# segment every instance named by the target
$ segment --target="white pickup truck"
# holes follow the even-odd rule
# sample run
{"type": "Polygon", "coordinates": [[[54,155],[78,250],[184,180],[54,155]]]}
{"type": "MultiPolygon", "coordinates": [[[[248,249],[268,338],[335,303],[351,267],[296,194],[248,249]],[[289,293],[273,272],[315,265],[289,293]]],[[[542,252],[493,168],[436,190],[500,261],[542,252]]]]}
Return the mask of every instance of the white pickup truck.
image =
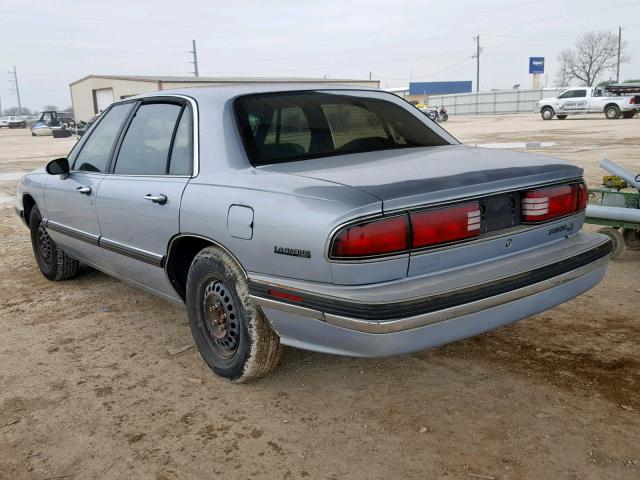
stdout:
{"type": "Polygon", "coordinates": [[[555,116],[561,120],[565,119],[568,115],[598,113],[604,113],[607,119],[632,118],[640,109],[640,95],[632,96],[617,95],[602,87],[578,87],[568,89],[556,97],[541,99],[538,104],[540,113],[543,120],[550,120],[555,116]]]}

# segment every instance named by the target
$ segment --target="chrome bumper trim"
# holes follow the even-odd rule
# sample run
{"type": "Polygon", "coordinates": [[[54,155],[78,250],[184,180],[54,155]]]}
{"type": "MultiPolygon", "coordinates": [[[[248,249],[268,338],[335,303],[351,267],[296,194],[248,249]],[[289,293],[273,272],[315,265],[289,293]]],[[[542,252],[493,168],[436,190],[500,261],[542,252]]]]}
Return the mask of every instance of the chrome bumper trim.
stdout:
{"type": "Polygon", "coordinates": [[[364,333],[379,334],[393,333],[417,328],[485,310],[554,288],[588,274],[607,265],[609,258],[609,254],[600,259],[576,269],[546,280],[504,293],[476,301],[445,309],[420,315],[392,320],[372,321],[347,317],[325,313],[317,310],[252,295],[249,296],[255,303],[262,307],[272,308],[289,313],[324,321],[335,326],[364,333]]]}

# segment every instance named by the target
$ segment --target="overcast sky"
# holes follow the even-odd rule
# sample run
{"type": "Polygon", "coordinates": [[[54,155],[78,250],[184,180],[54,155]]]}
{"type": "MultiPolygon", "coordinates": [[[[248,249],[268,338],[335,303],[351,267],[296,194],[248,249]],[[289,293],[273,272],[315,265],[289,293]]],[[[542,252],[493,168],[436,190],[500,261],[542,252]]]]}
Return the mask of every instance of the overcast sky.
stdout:
{"type": "MultiPolygon", "coordinates": [[[[553,84],[559,50],[571,45],[581,33],[591,30],[616,30],[620,23],[633,60],[621,68],[621,79],[640,78],[640,1],[620,0],[485,0],[481,1],[461,0],[386,1],[376,0],[242,0],[181,0],[164,3],[133,0],[67,1],[0,0],[0,69],[17,68],[23,106],[38,109],[49,103],[63,108],[71,104],[68,83],[90,74],[189,75],[193,68],[189,63],[192,38],[197,41],[201,76],[284,76],[346,78],[368,78],[369,72],[386,87],[407,86],[411,75],[413,81],[475,80],[475,35],[481,35],[481,89],[510,88],[515,84],[532,85],[528,70],[528,56],[545,56],[548,86],[553,84]]],[[[17,105],[15,93],[11,92],[7,74],[0,71],[0,96],[3,108],[17,105]]]]}

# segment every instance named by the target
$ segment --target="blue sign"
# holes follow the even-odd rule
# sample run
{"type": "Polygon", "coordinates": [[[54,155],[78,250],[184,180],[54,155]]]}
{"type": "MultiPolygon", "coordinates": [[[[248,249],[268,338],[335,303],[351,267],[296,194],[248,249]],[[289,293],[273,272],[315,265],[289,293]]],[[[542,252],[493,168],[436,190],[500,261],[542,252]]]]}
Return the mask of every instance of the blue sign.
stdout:
{"type": "Polygon", "coordinates": [[[472,91],[472,81],[443,81],[441,82],[411,82],[409,86],[409,95],[435,95],[444,94],[467,93],[472,91]]]}
{"type": "Polygon", "coordinates": [[[543,74],[544,72],[544,57],[530,57],[529,60],[529,74],[543,74]]]}

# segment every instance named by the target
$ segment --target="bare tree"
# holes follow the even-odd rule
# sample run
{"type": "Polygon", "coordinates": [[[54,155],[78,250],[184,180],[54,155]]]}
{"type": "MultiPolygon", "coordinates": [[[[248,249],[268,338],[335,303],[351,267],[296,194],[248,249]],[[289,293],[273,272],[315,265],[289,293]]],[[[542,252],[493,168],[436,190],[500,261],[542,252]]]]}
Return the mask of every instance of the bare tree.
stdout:
{"type": "MultiPolygon", "coordinates": [[[[558,59],[560,66],[557,76],[557,80],[561,85],[565,85],[572,80],[578,80],[588,86],[593,86],[602,74],[615,70],[617,64],[618,44],[618,36],[610,32],[604,31],[592,31],[584,34],[577,40],[573,49],[566,49],[560,52],[558,59]]],[[[626,53],[627,42],[622,41],[620,63],[630,62],[630,55],[626,53]]]]}

